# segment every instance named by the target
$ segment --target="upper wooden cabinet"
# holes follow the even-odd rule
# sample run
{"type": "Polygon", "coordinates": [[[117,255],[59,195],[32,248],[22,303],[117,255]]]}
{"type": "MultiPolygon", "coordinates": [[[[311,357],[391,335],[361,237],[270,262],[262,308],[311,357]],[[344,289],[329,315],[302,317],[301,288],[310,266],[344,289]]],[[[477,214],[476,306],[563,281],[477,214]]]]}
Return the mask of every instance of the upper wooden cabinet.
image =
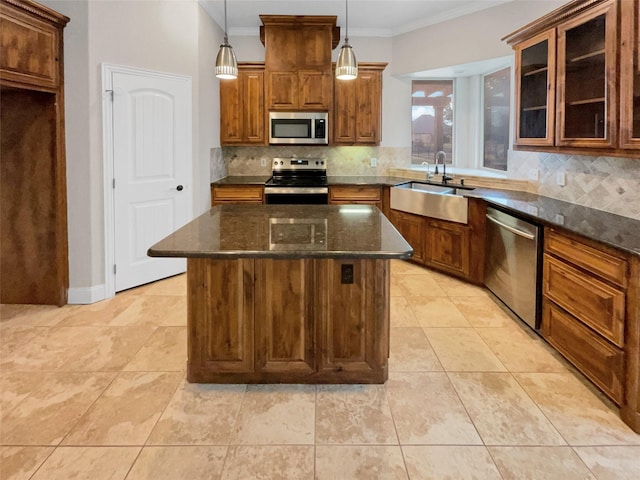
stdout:
{"type": "MultiPolygon", "coordinates": [[[[506,41],[513,46],[516,54],[516,125],[515,146],[521,149],[630,156],[629,149],[638,148],[626,133],[633,130],[633,91],[638,97],[638,2],[627,0],[575,0],[505,37],[506,41]]],[[[635,135],[640,139],[640,118],[635,135]]]]}
{"type": "Polygon", "coordinates": [[[314,110],[327,111],[331,109],[333,94],[333,85],[331,71],[331,51],[339,39],[339,30],[336,26],[336,16],[302,16],[262,15],[261,37],[266,49],[265,55],[267,110],[314,110]]]}
{"type": "Polygon", "coordinates": [[[382,73],[387,63],[358,63],[358,77],[353,80],[335,80],[334,90],[333,143],[340,145],[380,145],[381,136],[382,73]]]}
{"type": "Polygon", "coordinates": [[[621,82],[620,90],[621,106],[620,144],[623,148],[632,149],[640,149],[640,17],[640,2],[628,0],[621,3],[621,36],[622,40],[620,68],[621,82]]]}
{"type": "Polygon", "coordinates": [[[234,80],[220,80],[220,110],[221,114],[220,139],[222,145],[266,145],[267,139],[265,125],[264,96],[264,65],[247,63],[238,65],[238,78],[234,80]]]}

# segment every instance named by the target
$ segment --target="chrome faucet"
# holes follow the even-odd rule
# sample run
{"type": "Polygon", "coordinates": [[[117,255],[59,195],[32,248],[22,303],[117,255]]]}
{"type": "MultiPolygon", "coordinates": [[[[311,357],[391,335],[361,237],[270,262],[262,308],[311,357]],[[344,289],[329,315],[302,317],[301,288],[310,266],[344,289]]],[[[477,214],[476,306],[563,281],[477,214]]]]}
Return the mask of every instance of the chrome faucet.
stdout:
{"type": "Polygon", "coordinates": [[[426,166],[426,180],[429,181],[432,177],[433,176],[431,172],[429,170],[429,162],[425,162],[422,162],[422,166],[426,166]]]}
{"type": "Polygon", "coordinates": [[[443,151],[438,151],[435,155],[434,163],[435,165],[435,174],[438,174],[438,161],[440,158],[443,168],[442,183],[446,183],[448,181],[453,179],[453,178],[446,175],[446,153],[443,151]]]}

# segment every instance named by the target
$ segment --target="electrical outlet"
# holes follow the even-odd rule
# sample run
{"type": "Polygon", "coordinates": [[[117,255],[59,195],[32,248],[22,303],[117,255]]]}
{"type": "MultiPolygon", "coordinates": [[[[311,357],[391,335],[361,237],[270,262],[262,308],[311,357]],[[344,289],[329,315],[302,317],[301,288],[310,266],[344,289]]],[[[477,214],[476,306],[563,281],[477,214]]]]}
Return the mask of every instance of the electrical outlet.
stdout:
{"type": "Polygon", "coordinates": [[[539,211],[538,207],[533,205],[527,205],[526,208],[527,213],[536,216],[538,215],[539,211]]]}
{"type": "Polygon", "coordinates": [[[377,159],[376,157],[372,157],[370,160],[370,166],[373,167],[377,167],[377,159]]]}
{"type": "Polygon", "coordinates": [[[528,172],[528,180],[535,181],[537,181],[539,178],[539,170],[537,169],[530,169],[528,172]]]}
{"type": "Polygon", "coordinates": [[[564,225],[565,217],[563,214],[559,213],[558,212],[555,216],[555,222],[560,225],[564,225]]]}
{"type": "Polygon", "coordinates": [[[345,264],[341,265],[341,283],[344,284],[353,284],[354,280],[354,265],[352,264],[345,264]]]}
{"type": "Polygon", "coordinates": [[[262,167],[266,167],[267,163],[267,162],[266,158],[262,157],[260,160],[260,163],[262,167]]]}
{"type": "Polygon", "coordinates": [[[557,185],[564,187],[566,184],[566,175],[564,171],[558,171],[556,175],[556,181],[557,185]]]}

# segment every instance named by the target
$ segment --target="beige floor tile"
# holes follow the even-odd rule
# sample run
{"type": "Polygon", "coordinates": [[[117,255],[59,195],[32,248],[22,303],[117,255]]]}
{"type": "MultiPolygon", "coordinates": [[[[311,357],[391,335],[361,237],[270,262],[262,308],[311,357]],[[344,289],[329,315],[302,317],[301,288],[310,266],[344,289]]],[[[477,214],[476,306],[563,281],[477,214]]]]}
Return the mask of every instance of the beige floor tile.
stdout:
{"type": "Polygon", "coordinates": [[[113,379],[114,374],[106,373],[48,373],[40,385],[14,408],[2,419],[1,440],[3,445],[57,445],[106,388],[113,379]]]}
{"type": "Polygon", "coordinates": [[[75,426],[63,441],[63,445],[143,445],[176,389],[182,377],[180,372],[121,372],[110,386],[75,426]]]}
{"type": "Polygon", "coordinates": [[[124,368],[125,371],[182,371],[186,369],[187,353],[187,327],[158,327],[143,346],[133,358],[124,368]]]}
{"type": "Polygon", "coordinates": [[[446,296],[445,292],[440,287],[430,274],[422,274],[420,275],[402,275],[392,276],[391,281],[391,288],[396,290],[401,295],[406,297],[413,296],[446,296]]]}
{"type": "Polygon", "coordinates": [[[439,444],[443,445],[458,444],[464,444],[473,445],[482,443],[470,419],[445,373],[393,373],[386,384],[387,395],[401,445],[418,444],[439,444]]]}
{"type": "Polygon", "coordinates": [[[0,447],[0,478],[3,480],[28,480],[33,474],[53,451],[55,447],[33,447],[11,446],[0,447]]]}
{"type": "Polygon", "coordinates": [[[32,392],[38,388],[40,384],[45,378],[47,374],[40,372],[0,372],[0,413],[5,416],[32,392]]]}
{"type": "Polygon", "coordinates": [[[140,450],[140,447],[58,447],[45,462],[31,480],[72,479],[103,480],[119,480],[124,479],[140,450]]]}
{"type": "Polygon", "coordinates": [[[451,299],[472,326],[477,327],[499,327],[510,326],[515,322],[520,321],[513,318],[500,307],[496,304],[494,300],[488,296],[477,296],[469,297],[452,295],[451,299]]]}
{"type": "Polygon", "coordinates": [[[6,327],[15,326],[21,326],[25,327],[30,326],[54,326],[59,324],[62,320],[76,311],[81,306],[73,305],[66,305],[62,307],[47,305],[14,305],[2,304],[0,307],[0,331],[6,327]]]}
{"type": "Polygon", "coordinates": [[[596,476],[600,480],[637,480],[640,476],[640,447],[624,446],[600,446],[598,447],[575,447],[576,452],[596,476]]]}
{"type": "MultiPolygon", "coordinates": [[[[0,348],[0,360],[2,364],[9,365],[7,359],[13,355],[16,356],[16,351],[18,351],[17,356],[20,357],[24,348],[23,346],[28,344],[33,339],[38,336],[44,334],[49,330],[48,328],[23,326],[17,326],[3,327],[0,331],[0,337],[1,341],[0,348]]],[[[0,371],[7,370],[5,368],[0,371]]]]}
{"type": "Polygon", "coordinates": [[[401,296],[394,297],[390,297],[390,323],[391,327],[417,327],[419,325],[412,311],[409,306],[405,297],[401,296]]]}
{"type": "Polygon", "coordinates": [[[125,480],[206,480],[217,479],[221,475],[228,447],[208,446],[177,446],[173,447],[144,447],[125,480]]]}
{"type": "Polygon", "coordinates": [[[470,328],[424,328],[426,335],[441,363],[446,371],[494,371],[498,372],[507,370],[504,366],[474,329],[470,328]]]}
{"type": "Polygon", "coordinates": [[[570,445],[623,445],[627,444],[640,445],[640,435],[636,434],[620,420],[617,408],[613,408],[587,387],[571,373],[533,373],[531,374],[514,374],[516,379],[524,389],[538,405],[549,419],[570,445]]]}
{"type": "Polygon", "coordinates": [[[391,328],[390,339],[390,347],[389,370],[394,371],[416,372],[423,371],[442,371],[443,369],[436,355],[421,328],[406,328],[391,328]]]}
{"type": "Polygon", "coordinates": [[[567,366],[558,353],[550,347],[534,332],[526,332],[522,328],[506,327],[491,328],[477,328],[476,330],[506,368],[511,372],[567,372],[567,366]]]}
{"type": "Polygon", "coordinates": [[[576,454],[571,447],[489,447],[490,452],[504,480],[547,480],[551,479],[574,480],[596,480],[587,467],[576,454]]]}
{"type": "Polygon", "coordinates": [[[417,274],[428,274],[431,272],[426,268],[421,266],[413,263],[409,261],[401,260],[391,260],[391,271],[392,275],[417,274]]]}
{"type": "Polygon", "coordinates": [[[501,477],[485,446],[403,446],[402,449],[404,457],[411,480],[440,480],[444,479],[467,480],[501,480],[501,477]]]}
{"type": "Polygon", "coordinates": [[[166,279],[149,284],[142,293],[145,295],[167,295],[186,296],[187,290],[187,274],[180,274],[166,279]]]}
{"type": "Polygon", "coordinates": [[[79,306],[73,313],[65,317],[57,326],[105,326],[111,324],[116,317],[130,306],[137,298],[138,296],[118,294],[115,297],[91,304],[79,306]]]}
{"type": "Polygon", "coordinates": [[[450,373],[449,377],[480,435],[486,445],[511,445],[515,446],[526,445],[565,445],[564,440],[510,373],[450,373]]]}
{"type": "Polygon", "coordinates": [[[230,446],[221,480],[247,480],[251,479],[278,480],[312,480],[314,476],[314,446],[309,446],[289,445],[285,446],[230,446]]]}
{"type": "Polygon", "coordinates": [[[225,445],[229,443],[246,389],[246,385],[231,385],[193,384],[184,380],[174,395],[151,434],[147,443],[151,445],[225,445]]]}
{"type": "Polygon", "coordinates": [[[413,296],[407,298],[407,302],[420,326],[425,327],[470,327],[469,323],[451,300],[446,297],[419,297],[413,296]]]}
{"type": "Polygon", "coordinates": [[[408,480],[400,446],[316,446],[316,469],[315,480],[334,480],[338,479],[361,480],[408,480]]]}
{"type": "Polygon", "coordinates": [[[245,394],[231,443],[236,444],[254,445],[273,444],[291,444],[306,445],[314,443],[315,385],[272,385],[249,385],[245,394]]]}
{"type": "Polygon", "coordinates": [[[317,387],[316,406],[316,430],[315,439],[317,444],[398,444],[396,432],[383,385],[321,385],[317,387]]]}
{"type": "Polygon", "coordinates": [[[187,317],[187,302],[186,295],[182,296],[170,295],[141,295],[127,308],[113,319],[109,324],[113,326],[117,325],[146,324],[168,326],[185,326],[187,317]]]}
{"type": "Polygon", "coordinates": [[[450,296],[464,296],[485,297],[488,295],[487,291],[484,287],[471,284],[448,275],[436,272],[432,272],[432,276],[445,293],[450,296]]]}

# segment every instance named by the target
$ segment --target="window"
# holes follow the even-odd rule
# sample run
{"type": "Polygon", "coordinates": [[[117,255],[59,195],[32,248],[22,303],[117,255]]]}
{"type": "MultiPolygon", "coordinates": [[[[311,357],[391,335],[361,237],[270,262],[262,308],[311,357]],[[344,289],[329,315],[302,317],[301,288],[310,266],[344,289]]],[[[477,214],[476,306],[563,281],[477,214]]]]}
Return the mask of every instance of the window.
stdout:
{"type": "Polygon", "coordinates": [[[495,72],[485,75],[484,80],[483,112],[484,118],[483,151],[482,167],[503,171],[507,171],[507,159],[509,144],[510,118],[510,86],[511,68],[505,68],[495,72]]]}
{"type": "Polygon", "coordinates": [[[413,80],[412,85],[412,163],[420,164],[424,161],[433,163],[435,153],[441,150],[447,154],[446,158],[448,164],[452,164],[453,138],[453,80],[413,80]]]}

